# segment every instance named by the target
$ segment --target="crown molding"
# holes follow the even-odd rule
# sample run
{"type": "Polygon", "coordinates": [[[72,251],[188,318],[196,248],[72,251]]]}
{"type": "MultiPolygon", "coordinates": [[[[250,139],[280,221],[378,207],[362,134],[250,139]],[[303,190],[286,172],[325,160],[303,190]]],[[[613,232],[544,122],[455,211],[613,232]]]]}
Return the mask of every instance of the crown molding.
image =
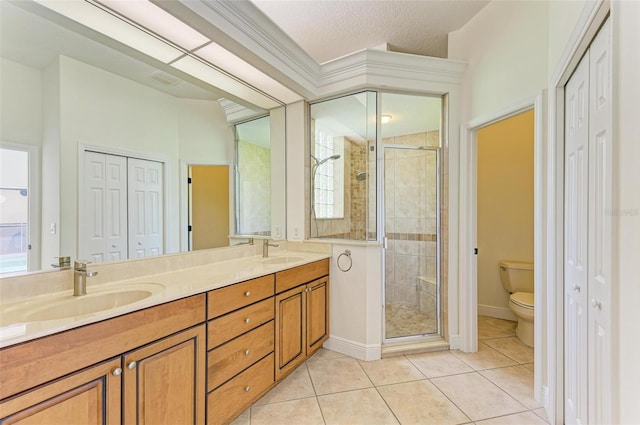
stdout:
{"type": "Polygon", "coordinates": [[[246,0],[180,0],[183,4],[198,14],[227,35],[244,48],[244,52],[237,51],[233,52],[243,59],[262,70],[276,80],[302,95],[307,96],[313,93],[319,74],[319,64],[316,62],[252,3],[246,0]]]}
{"type": "Polygon", "coordinates": [[[355,86],[364,86],[402,90],[436,90],[440,87],[444,88],[449,85],[460,85],[468,64],[462,62],[445,59],[378,50],[366,49],[321,65],[321,77],[318,83],[318,94],[323,96],[355,86]]]}
{"type": "Polygon", "coordinates": [[[266,111],[255,110],[239,104],[229,99],[221,98],[217,100],[219,104],[226,116],[227,122],[232,123],[240,121],[259,115],[266,113],[266,111]]]}

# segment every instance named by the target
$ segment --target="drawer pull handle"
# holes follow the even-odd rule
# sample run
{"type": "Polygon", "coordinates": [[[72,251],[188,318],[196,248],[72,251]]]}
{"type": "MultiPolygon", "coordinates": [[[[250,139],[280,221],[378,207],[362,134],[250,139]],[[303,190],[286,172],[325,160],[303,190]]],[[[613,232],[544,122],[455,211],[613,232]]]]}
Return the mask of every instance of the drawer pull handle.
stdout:
{"type": "Polygon", "coordinates": [[[247,318],[244,319],[244,322],[247,324],[249,324],[251,320],[248,316],[247,318]]]}
{"type": "Polygon", "coordinates": [[[136,361],[131,361],[131,362],[127,364],[127,368],[130,370],[134,369],[135,368],[137,364],[136,361]]]}
{"type": "Polygon", "coordinates": [[[251,351],[248,349],[247,348],[244,352],[244,353],[246,356],[250,355],[251,351]]]}
{"type": "Polygon", "coordinates": [[[250,386],[245,386],[244,390],[245,392],[249,392],[251,390],[250,386]]]}
{"type": "Polygon", "coordinates": [[[248,297],[252,294],[251,293],[250,291],[246,291],[244,295],[247,297],[248,297]]]}
{"type": "Polygon", "coordinates": [[[123,370],[120,368],[115,368],[112,372],[113,375],[115,376],[119,376],[122,374],[123,370]]]}

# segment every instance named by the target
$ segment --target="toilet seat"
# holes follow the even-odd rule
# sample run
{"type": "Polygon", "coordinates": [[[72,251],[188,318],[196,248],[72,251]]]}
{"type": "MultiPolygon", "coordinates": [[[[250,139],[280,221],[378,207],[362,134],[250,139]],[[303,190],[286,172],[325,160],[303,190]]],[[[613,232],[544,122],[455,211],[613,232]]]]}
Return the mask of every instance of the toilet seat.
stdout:
{"type": "Polygon", "coordinates": [[[530,309],[534,309],[534,293],[528,292],[515,292],[510,297],[510,301],[519,306],[523,308],[530,309]]]}

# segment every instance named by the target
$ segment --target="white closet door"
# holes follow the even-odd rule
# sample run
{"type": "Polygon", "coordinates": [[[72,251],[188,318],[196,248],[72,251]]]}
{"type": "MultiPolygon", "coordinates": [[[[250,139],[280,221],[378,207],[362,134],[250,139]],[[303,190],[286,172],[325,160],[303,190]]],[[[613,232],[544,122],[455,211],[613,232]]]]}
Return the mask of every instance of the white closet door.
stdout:
{"type": "Polygon", "coordinates": [[[587,298],[588,294],[587,273],[588,251],[587,239],[588,221],[588,170],[589,110],[589,51],[575,71],[565,88],[565,274],[564,282],[565,290],[565,424],[586,424],[588,412],[587,397],[587,298]]]}
{"type": "Polygon", "coordinates": [[[86,151],[84,155],[84,177],[82,185],[79,213],[80,220],[79,251],[80,258],[95,262],[114,261],[127,258],[127,245],[126,241],[127,223],[126,205],[127,201],[127,175],[126,158],[118,156],[86,151]]]}
{"type": "Polygon", "coordinates": [[[607,21],[591,44],[590,51],[590,81],[589,160],[589,186],[590,190],[589,209],[589,250],[588,259],[589,333],[588,338],[589,424],[611,423],[611,383],[612,371],[610,318],[612,313],[611,304],[612,262],[611,256],[612,246],[612,139],[611,135],[612,121],[612,110],[610,21],[607,21]]]}
{"type": "Polygon", "coordinates": [[[158,162],[129,158],[128,162],[129,180],[128,201],[129,209],[129,252],[130,258],[138,258],[163,254],[163,164],[158,162]]]}

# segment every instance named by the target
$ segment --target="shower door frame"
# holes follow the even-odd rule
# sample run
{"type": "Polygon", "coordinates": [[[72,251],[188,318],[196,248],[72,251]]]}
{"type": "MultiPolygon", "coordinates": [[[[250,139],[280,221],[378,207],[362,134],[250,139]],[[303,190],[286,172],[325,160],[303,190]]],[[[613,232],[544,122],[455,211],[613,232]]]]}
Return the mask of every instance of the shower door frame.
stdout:
{"type": "Polygon", "coordinates": [[[382,311],[382,344],[416,342],[434,340],[439,340],[443,338],[442,313],[441,274],[441,212],[442,208],[441,203],[441,186],[442,182],[441,169],[441,147],[420,146],[414,145],[382,144],[381,139],[379,146],[382,146],[381,173],[381,208],[382,212],[381,229],[384,256],[383,260],[382,311]],[[386,225],[386,204],[387,200],[385,194],[386,190],[385,165],[385,149],[391,149],[425,151],[435,151],[436,157],[436,326],[437,330],[433,333],[402,336],[388,338],[386,335],[386,314],[387,310],[386,305],[386,287],[387,283],[386,272],[386,260],[388,243],[386,225]]]}

